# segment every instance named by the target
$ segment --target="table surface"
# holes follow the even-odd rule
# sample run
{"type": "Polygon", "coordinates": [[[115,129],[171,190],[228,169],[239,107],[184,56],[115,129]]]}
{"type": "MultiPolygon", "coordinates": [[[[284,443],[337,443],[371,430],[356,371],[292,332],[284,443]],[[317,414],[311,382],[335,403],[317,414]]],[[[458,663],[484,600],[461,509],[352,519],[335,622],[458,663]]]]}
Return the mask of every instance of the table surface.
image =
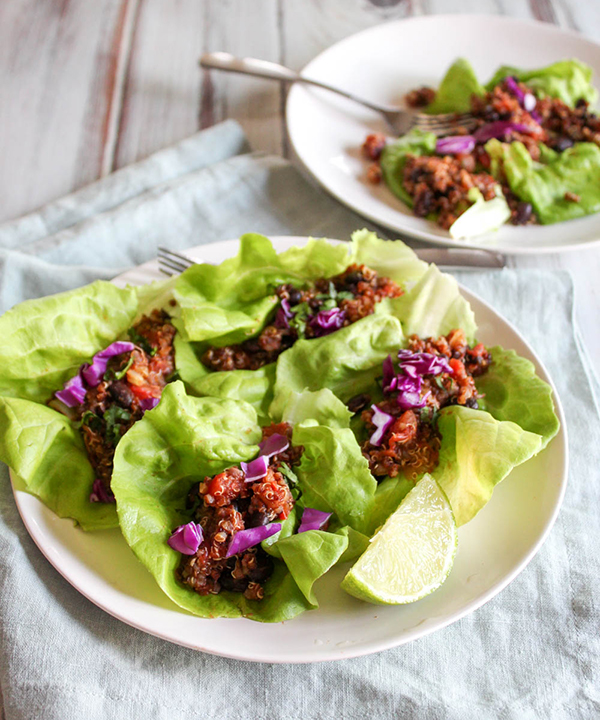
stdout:
{"type": "MultiPolygon", "coordinates": [[[[196,61],[202,52],[219,50],[278,61],[298,70],[331,43],[371,25],[415,15],[456,12],[498,13],[547,22],[579,31],[600,42],[600,3],[571,0],[371,0],[305,0],[295,3],[278,0],[98,0],[94,2],[14,0],[0,4],[0,181],[0,222],[14,218],[199,130],[230,117],[241,122],[254,149],[290,156],[283,115],[285,91],[279,84],[222,73],[200,71],[196,61]]],[[[512,267],[567,268],[573,275],[577,289],[579,322],[593,359],[600,357],[600,334],[593,332],[600,308],[600,248],[563,254],[509,259],[512,267]]]]}

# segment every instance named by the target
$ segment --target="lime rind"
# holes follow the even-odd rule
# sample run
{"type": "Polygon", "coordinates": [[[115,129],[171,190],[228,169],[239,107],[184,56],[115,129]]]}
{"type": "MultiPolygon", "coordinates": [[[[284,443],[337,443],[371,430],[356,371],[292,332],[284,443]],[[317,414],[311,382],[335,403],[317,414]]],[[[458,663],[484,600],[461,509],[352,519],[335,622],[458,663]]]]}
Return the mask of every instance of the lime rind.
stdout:
{"type": "Polygon", "coordinates": [[[341,588],[355,597],[375,604],[406,604],[422,599],[440,587],[451,571],[457,547],[457,527],[448,499],[443,491],[431,476],[425,475],[373,537],[369,546],[344,578],[341,588]]]}

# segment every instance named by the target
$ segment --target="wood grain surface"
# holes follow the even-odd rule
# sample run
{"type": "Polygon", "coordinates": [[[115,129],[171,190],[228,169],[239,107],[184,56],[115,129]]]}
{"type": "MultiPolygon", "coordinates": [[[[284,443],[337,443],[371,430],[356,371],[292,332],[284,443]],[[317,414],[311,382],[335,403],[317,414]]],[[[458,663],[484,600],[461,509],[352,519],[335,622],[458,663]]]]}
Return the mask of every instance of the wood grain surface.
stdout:
{"type": "MultiPolygon", "coordinates": [[[[501,14],[553,23],[600,41],[600,3],[574,0],[304,0],[60,0],[5,0],[0,6],[0,221],[17,216],[229,116],[241,122],[254,149],[288,156],[283,115],[285,89],[275,83],[199,70],[196,60],[203,51],[221,50],[278,61],[298,69],[335,41],[375,24],[414,15],[463,12],[501,14]]],[[[570,270],[576,282],[579,322],[592,357],[600,358],[600,336],[595,330],[600,312],[600,249],[554,255],[513,259],[510,264],[520,267],[563,268],[570,270]]]]}

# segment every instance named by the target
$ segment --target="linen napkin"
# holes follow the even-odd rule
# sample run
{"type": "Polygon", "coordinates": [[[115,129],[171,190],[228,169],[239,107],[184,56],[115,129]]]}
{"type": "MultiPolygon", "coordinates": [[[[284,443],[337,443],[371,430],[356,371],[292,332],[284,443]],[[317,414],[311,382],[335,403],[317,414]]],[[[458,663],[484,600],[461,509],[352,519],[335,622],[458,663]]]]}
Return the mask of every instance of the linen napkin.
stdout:
{"type": "MultiPolygon", "coordinates": [[[[490,603],[452,626],[411,644],[362,658],[321,664],[285,666],[239,662],[184,649],[145,634],[113,619],[75,591],[48,563],[33,544],[17,513],[6,468],[0,469],[0,681],[6,720],[82,720],[205,718],[269,720],[395,718],[464,719],[473,718],[576,718],[600,716],[599,656],[600,524],[597,519],[600,502],[600,421],[573,319],[574,292],[570,278],[565,272],[506,271],[460,273],[460,280],[489,302],[518,327],[549,368],[563,401],[569,430],[571,462],[569,485],[561,514],[547,542],[525,571],[490,603]]],[[[247,231],[347,238],[352,230],[369,224],[308,184],[285,160],[248,152],[241,128],[231,121],[199,134],[19,220],[0,226],[0,306],[3,310],[24,299],[72,288],[99,277],[108,279],[127,267],[155,257],[158,243],[178,249],[238,236],[247,231]]]]}

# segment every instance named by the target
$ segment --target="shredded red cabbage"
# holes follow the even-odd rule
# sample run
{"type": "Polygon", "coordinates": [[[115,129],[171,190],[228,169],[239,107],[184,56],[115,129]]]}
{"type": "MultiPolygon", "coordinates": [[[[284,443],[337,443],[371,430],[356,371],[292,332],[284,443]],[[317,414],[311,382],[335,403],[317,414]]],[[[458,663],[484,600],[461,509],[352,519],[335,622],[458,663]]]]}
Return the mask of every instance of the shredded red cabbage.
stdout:
{"type": "Polygon", "coordinates": [[[267,472],[269,464],[267,456],[263,455],[248,463],[241,462],[240,465],[245,475],[245,482],[252,482],[265,476],[267,472]]]}
{"type": "Polygon", "coordinates": [[[132,351],[135,347],[133,343],[126,341],[116,341],[94,356],[91,364],[83,364],[81,373],[88,386],[93,387],[97,386],[102,379],[106,370],[108,361],[111,357],[119,355],[123,353],[132,351]]]}
{"type": "Polygon", "coordinates": [[[391,356],[390,354],[383,362],[383,382],[382,384],[384,392],[389,392],[395,388],[397,380],[396,377],[396,373],[391,356]]]}
{"type": "Polygon", "coordinates": [[[92,492],[89,497],[89,502],[110,503],[116,502],[115,497],[112,491],[106,489],[104,485],[100,479],[95,479],[92,488],[92,492]]]}
{"type": "Polygon", "coordinates": [[[371,408],[373,412],[372,422],[377,428],[370,438],[370,443],[377,446],[380,445],[385,434],[394,421],[394,417],[391,415],[382,411],[376,405],[372,405],[371,408]]]}
{"type": "Polygon", "coordinates": [[[86,393],[86,389],[79,371],[76,375],[64,384],[63,390],[55,392],[55,397],[70,408],[83,403],[86,393]]]}
{"type": "Polygon", "coordinates": [[[537,103],[535,96],[529,92],[526,93],[522,91],[518,84],[518,79],[510,76],[506,78],[506,83],[509,90],[515,96],[519,103],[526,111],[530,113],[533,119],[537,122],[541,122],[541,118],[535,110],[537,103]]]}
{"type": "Polygon", "coordinates": [[[158,405],[160,400],[157,398],[152,397],[148,398],[144,398],[139,400],[139,405],[141,410],[145,412],[145,411],[150,410],[154,408],[158,405]]]}
{"type": "Polygon", "coordinates": [[[533,128],[521,123],[515,123],[508,121],[498,121],[486,124],[476,130],[473,136],[478,143],[483,143],[493,138],[506,139],[511,130],[527,134],[534,132],[533,128]]]}
{"type": "Polygon", "coordinates": [[[327,335],[342,327],[345,319],[345,312],[337,307],[335,307],[329,310],[319,312],[309,320],[309,323],[313,329],[316,337],[319,337],[327,335]]]}
{"type": "MultiPolygon", "coordinates": [[[[409,350],[404,349],[398,351],[398,357],[400,361],[400,366],[406,373],[408,368],[414,369],[419,375],[436,375],[445,372],[453,374],[453,370],[446,359],[446,358],[428,353],[414,353],[409,350]]],[[[407,374],[414,374],[410,372],[407,374]]]]}
{"type": "Polygon", "coordinates": [[[194,555],[197,551],[203,539],[203,534],[202,527],[198,524],[192,521],[175,529],[167,541],[168,545],[173,549],[185,555],[194,555]]]}
{"type": "Polygon", "coordinates": [[[287,437],[281,434],[275,433],[264,439],[259,445],[260,451],[260,455],[269,458],[286,450],[289,446],[289,441],[287,437]]]}
{"type": "Polygon", "coordinates": [[[281,523],[272,523],[267,525],[251,528],[237,532],[233,537],[230,543],[226,554],[226,558],[241,553],[277,533],[281,530],[281,523]]]}
{"type": "Polygon", "coordinates": [[[437,140],[436,145],[436,153],[443,155],[468,154],[472,152],[475,146],[475,137],[468,135],[462,136],[448,136],[437,140]]]}
{"type": "Polygon", "coordinates": [[[311,530],[321,530],[327,523],[332,514],[311,508],[305,508],[302,516],[301,523],[297,531],[297,534],[311,530]]]}
{"type": "Polygon", "coordinates": [[[275,322],[275,326],[279,328],[285,329],[289,328],[289,320],[294,317],[294,313],[291,310],[288,299],[283,298],[277,312],[275,322]]]}

